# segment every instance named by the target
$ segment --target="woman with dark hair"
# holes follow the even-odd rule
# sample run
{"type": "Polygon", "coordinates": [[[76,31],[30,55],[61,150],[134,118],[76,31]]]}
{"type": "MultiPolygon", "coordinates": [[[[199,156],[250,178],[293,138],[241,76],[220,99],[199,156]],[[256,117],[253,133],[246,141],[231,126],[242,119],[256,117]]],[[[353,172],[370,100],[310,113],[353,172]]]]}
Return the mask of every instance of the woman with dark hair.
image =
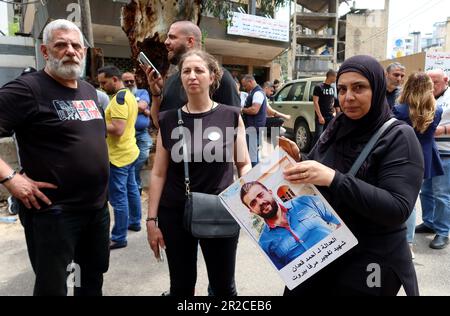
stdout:
{"type": "Polygon", "coordinates": [[[327,200],[358,239],[358,245],[323,269],[307,281],[291,291],[285,290],[285,295],[396,295],[402,285],[408,295],[418,295],[417,278],[406,238],[405,223],[412,211],[422,182],[424,166],[420,145],[412,128],[400,121],[395,121],[381,135],[355,176],[348,172],[370,139],[392,116],[385,97],[386,81],[383,69],[375,59],[369,56],[354,56],[343,63],[337,75],[338,95],[342,112],[336,116],[308,155],[300,155],[294,142],[282,146],[299,162],[295,166],[285,170],[285,179],[295,183],[308,183],[316,185],[327,200]]]}
{"type": "Polygon", "coordinates": [[[184,207],[186,198],[183,157],[180,153],[179,123],[184,126],[186,145],[189,169],[190,187],[191,191],[217,195],[233,183],[233,168],[235,164],[239,177],[250,170],[251,166],[245,138],[245,129],[239,108],[216,103],[211,98],[221,79],[222,71],[214,57],[207,53],[199,50],[191,50],[184,54],[179,63],[182,83],[187,95],[188,102],[181,108],[181,121],[178,116],[178,109],[161,112],[159,123],[160,128],[157,141],[156,152],[149,188],[149,203],[147,223],[148,241],[155,257],[159,259],[161,249],[166,249],[170,275],[170,296],[194,296],[196,282],[198,249],[200,244],[207,268],[210,293],[220,296],[237,296],[234,277],[238,236],[227,238],[198,239],[184,229],[183,224],[184,207]]]}
{"type": "MultiPolygon", "coordinates": [[[[436,101],[433,94],[433,82],[429,76],[423,72],[415,72],[409,76],[403,88],[397,104],[392,110],[397,119],[401,120],[412,126],[421,145],[424,159],[424,180],[443,175],[444,171],[437,146],[434,138],[436,130],[440,122],[443,111],[441,107],[436,108],[436,101]]],[[[407,240],[409,244],[413,258],[414,260],[413,246],[416,221],[416,211],[415,207],[407,222],[407,240]]]]}

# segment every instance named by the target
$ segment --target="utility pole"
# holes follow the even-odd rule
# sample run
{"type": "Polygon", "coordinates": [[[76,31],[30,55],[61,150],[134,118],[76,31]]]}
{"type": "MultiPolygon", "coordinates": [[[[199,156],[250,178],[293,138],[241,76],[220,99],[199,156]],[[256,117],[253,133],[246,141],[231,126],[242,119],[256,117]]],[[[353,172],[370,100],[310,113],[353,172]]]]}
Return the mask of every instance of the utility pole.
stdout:
{"type": "Polygon", "coordinates": [[[256,0],[249,0],[248,3],[248,14],[252,15],[256,15],[256,0]]]}
{"type": "Polygon", "coordinates": [[[91,15],[90,4],[89,0],[77,0],[80,6],[81,16],[81,29],[89,48],[88,47],[89,52],[88,56],[89,56],[90,71],[91,79],[95,81],[96,72],[94,50],[94,40],[92,24],[91,15]]]}
{"type": "Polygon", "coordinates": [[[81,18],[81,25],[82,31],[88,44],[90,47],[94,47],[94,41],[91,16],[90,4],[89,0],[78,0],[79,6],[80,4],[81,18]]]}

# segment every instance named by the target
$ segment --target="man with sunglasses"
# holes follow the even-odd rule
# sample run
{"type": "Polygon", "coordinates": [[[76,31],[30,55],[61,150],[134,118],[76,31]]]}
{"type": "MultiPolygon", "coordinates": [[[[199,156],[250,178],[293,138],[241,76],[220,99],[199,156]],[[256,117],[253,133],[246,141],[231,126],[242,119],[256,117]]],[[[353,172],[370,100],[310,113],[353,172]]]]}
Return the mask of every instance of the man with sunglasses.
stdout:
{"type": "Polygon", "coordinates": [[[135,74],[130,72],[126,72],[122,74],[122,80],[124,84],[134,95],[138,104],[138,115],[135,126],[136,132],[136,143],[139,149],[140,153],[135,165],[135,171],[136,181],[138,185],[140,194],[142,193],[142,186],[140,172],[148,158],[150,150],[152,146],[152,139],[149,134],[148,130],[151,126],[150,113],[150,97],[148,91],[144,89],[138,89],[136,83],[135,74]]]}

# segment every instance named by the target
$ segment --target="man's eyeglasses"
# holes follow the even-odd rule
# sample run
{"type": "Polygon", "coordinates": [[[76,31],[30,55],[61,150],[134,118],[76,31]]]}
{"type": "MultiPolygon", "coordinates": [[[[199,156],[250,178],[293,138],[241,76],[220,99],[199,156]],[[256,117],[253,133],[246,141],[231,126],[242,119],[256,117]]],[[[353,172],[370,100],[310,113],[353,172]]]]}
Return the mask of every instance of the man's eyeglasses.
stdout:
{"type": "Polygon", "coordinates": [[[124,80],[124,83],[127,84],[134,84],[135,82],[135,80],[124,80]]]}

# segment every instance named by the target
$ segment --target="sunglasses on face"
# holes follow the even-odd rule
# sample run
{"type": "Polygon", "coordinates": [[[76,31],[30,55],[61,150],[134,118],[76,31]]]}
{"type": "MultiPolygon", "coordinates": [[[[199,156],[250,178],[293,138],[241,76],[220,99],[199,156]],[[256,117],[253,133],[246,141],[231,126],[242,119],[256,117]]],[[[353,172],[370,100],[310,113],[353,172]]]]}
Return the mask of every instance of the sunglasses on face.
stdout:
{"type": "Polygon", "coordinates": [[[135,82],[135,80],[124,80],[124,83],[127,84],[134,84],[135,82]]]}

